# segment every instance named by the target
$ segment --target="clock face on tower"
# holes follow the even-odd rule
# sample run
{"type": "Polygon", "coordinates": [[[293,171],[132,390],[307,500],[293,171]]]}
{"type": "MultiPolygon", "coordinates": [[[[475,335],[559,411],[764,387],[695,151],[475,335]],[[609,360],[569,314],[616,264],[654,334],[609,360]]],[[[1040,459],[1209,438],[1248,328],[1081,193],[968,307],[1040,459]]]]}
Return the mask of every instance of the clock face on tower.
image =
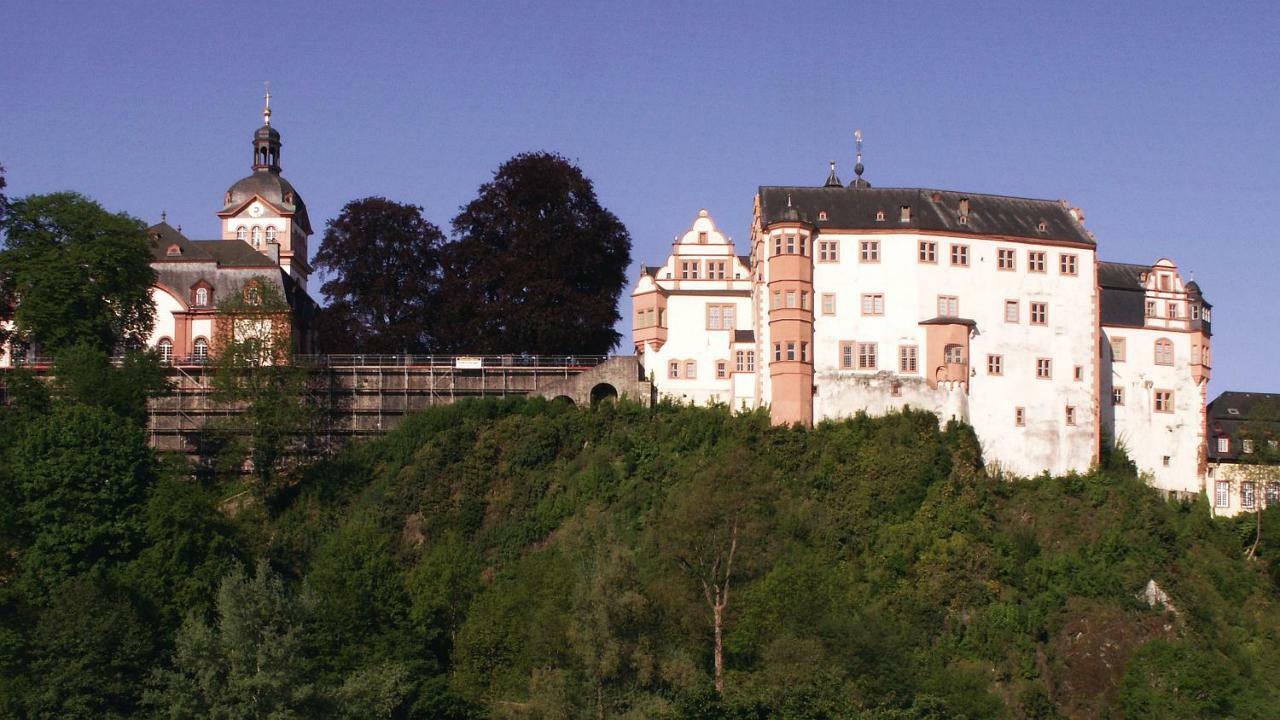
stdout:
{"type": "Polygon", "coordinates": [[[264,208],[262,204],[258,202],[254,202],[248,209],[249,214],[253,217],[260,217],[264,212],[264,208]]]}

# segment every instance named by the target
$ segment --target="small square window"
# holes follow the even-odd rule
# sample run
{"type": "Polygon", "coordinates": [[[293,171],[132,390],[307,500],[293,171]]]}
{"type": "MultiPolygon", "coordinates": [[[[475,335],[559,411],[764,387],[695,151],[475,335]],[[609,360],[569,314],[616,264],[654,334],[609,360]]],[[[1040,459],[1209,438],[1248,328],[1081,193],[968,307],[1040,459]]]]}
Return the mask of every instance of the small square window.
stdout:
{"type": "Polygon", "coordinates": [[[860,259],[864,262],[879,262],[880,258],[880,242],[877,240],[864,240],[860,242],[860,259]]]}
{"type": "Polygon", "coordinates": [[[1074,426],[1076,423],[1076,408],[1072,406],[1065,406],[1065,421],[1068,426],[1074,426]]]}
{"type": "Polygon", "coordinates": [[[920,241],[918,252],[919,261],[923,263],[937,263],[937,243],[932,241],[920,241]]]}
{"type": "Polygon", "coordinates": [[[994,354],[989,354],[987,357],[987,373],[990,375],[1003,375],[1003,362],[1002,355],[994,354]]]}
{"type": "Polygon", "coordinates": [[[1073,376],[1074,380],[1078,382],[1083,381],[1084,377],[1084,371],[1083,366],[1077,365],[1073,367],[1073,376]]]}
{"type": "Polygon", "coordinates": [[[821,298],[821,311],[823,315],[834,315],[836,312],[836,296],[832,293],[824,293],[821,298]]]}
{"type": "Polygon", "coordinates": [[[997,269],[1008,271],[1012,271],[1016,269],[1016,250],[1012,249],[1001,248],[997,250],[997,269]]]}
{"type": "Polygon", "coordinates": [[[1004,308],[1005,309],[1004,316],[1005,322],[1010,323],[1018,323],[1020,318],[1019,300],[1006,300],[1004,308]]]}
{"type": "Polygon", "coordinates": [[[1046,272],[1046,253],[1043,251],[1028,251],[1028,272],[1041,273],[1046,272]]]}
{"type": "Polygon", "coordinates": [[[1168,413],[1172,413],[1174,408],[1173,405],[1173,392],[1168,390],[1156,390],[1154,394],[1155,398],[1154,403],[1154,408],[1155,412],[1168,413]]]}
{"type": "Polygon", "coordinates": [[[1026,415],[1024,407],[1015,407],[1014,414],[1015,426],[1020,427],[1024,427],[1026,424],[1026,415]]]}
{"type": "Polygon", "coordinates": [[[1048,314],[1048,302],[1033,302],[1030,303],[1030,323],[1033,325],[1046,325],[1048,314]]]}
{"type": "Polygon", "coordinates": [[[1036,363],[1036,377],[1040,379],[1051,379],[1052,375],[1052,361],[1048,358],[1037,358],[1036,363]]]}
{"type": "Polygon", "coordinates": [[[1060,274],[1074,276],[1078,274],[1077,256],[1073,254],[1062,254],[1060,257],[1060,274]]]}
{"type": "Polygon", "coordinates": [[[969,247],[966,245],[960,245],[954,244],[950,246],[950,264],[953,266],[961,266],[965,267],[969,266],[969,247]]]}
{"type": "Polygon", "coordinates": [[[901,345],[899,348],[899,372],[905,374],[914,374],[918,372],[918,348],[914,345],[901,345]]]}
{"type": "Polygon", "coordinates": [[[1124,405],[1124,388],[1113,388],[1112,393],[1113,405],[1120,406],[1124,405]]]}

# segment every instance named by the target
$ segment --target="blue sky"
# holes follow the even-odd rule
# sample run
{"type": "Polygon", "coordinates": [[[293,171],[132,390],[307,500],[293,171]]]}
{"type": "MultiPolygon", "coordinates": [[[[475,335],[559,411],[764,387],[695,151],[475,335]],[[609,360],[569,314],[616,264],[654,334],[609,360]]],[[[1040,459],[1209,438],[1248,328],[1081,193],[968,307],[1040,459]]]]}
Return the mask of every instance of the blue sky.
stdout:
{"type": "Polygon", "coordinates": [[[251,133],[260,123],[262,81],[272,81],[274,124],[283,133],[285,173],[307,200],[317,232],[350,199],[376,194],[421,205],[442,228],[503,160],[523,150],[554,150],[578,162],[633,234],[635,262],[658,263],[703,206],[745,250],[753,192],[759,184],[819,184],[833,158],[849,180],[854,127],[865,132],[866,177],[875,185],[928,187],[1069,200],[1084,209],[1104,259],[1147,263],[1167,254],[1198,281],[1215,307],[1215,365],[1211,394],[1230,389],[1280,392],[1274,359],[1280,351],[1277,226],[1271,210],[1280,180],[1280,7],[1273,3],[854,3],[424,3],[14,2],[0,16],[0,154],[14,195],[71,188],[154,223],[162,210],[192,238],[214,237],[224,188],[249,171],[251,133]]]}

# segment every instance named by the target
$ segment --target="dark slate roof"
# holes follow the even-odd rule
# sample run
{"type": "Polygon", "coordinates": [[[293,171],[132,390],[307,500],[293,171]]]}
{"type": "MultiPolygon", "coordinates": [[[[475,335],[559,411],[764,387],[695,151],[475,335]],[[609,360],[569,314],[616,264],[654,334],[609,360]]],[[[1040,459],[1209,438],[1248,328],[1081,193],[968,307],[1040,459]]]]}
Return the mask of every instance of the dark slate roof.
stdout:
{"type": "Polygon", "coordinates": [[[293,218],[306,233],[310,234],[312,230],[305,204],[301,196],[293,187],[276,169],[260,169],[233,184],[228,191],[229,197],[222,212],[231,211],[256,195],[287,212],[293,212],[293,218]],[[286,202],[286,196],[291,192],[293,202],[286,202]]]}
{"type": "Polygon", "coordinates": [[[1144,286],[1141,277],[1144,273],[1150,272],[1152,268],[1148,265],[1098,261],[1098,284],[1105,288],[1126,289],[1131,290],[1144,291],[1144,286]]]}
{"type": "Polygon", "coordinates": [[[154,262],[169,263],[183,263],[202,262],[215,263],[220,266],[273,268],[278,264],[269,257],[256,250],[246,242],[238,240],[190,240],[177,230],[165,222],[149,227],[147,232],[154,262]],[[175,244],[180,248],[181,254],[174,256],[168,255],[168,249],[175,244]]]}
{"type": "Polygon", "coordinates": [[[1211,461],[1236,462],[1242,457],[1242,440],[1245,435],[1242,431],[1247,428],[1261,433],[1264,438],[1255,438],[1255,453],[1261,452],[1260,442],[1268,438],[1272,439],[1280,437],[1280,394],[1225,391],[1207,406],[1208,429],[1208,457],[1211,461]],[[1222,453],[1218,449],[1217,439],[1224,436],[1231,438],[1230,450],[1222,453]]]}
{"type": "Polygon", "coordinates": [[[1097,265],[1098,283],[1101,289],[1100,321],[1103,326],[1129,326],[1140,327],[1145,325],[1145,289],[1141,278],[1142,274],[1151,271],[1150,266],[1136,264],[1099,261],[1097,265]]]}
{"type": "Polygon", "coordinates": [[[739,329],[734,331],[734,343],[755,343],[755,334],[753,329],[739,329]]]}
{"type": "Polygon", "coordinates": [[[657,278],[657,274],[664,266],[652,266],[642,265],[642,274],[646,274],[657,278]]]}
{"type": "Polygon", "coordinates": [[[1061,201],[1036,199],[913,188],[854,188],[763,186],[759,188],[763,222],[767,225],[794,217],[822,228],[858,230],[865,229],[900,229],[942,231],[976,235],[990,235],[1062,240],[1095,245],[1095,241],[1061,201]],[[962,199],[969,199],[969,213],[964,224],[960,222],[959,206],[962,199]],[[900,222],[900,208],[905,205],[911,208],[910,221],[900,222]],[[876,221],[878,211],[884,211],[885,221],[876,221]],[[826,212],[827,220],[818,220],[820,212],[826,212]],[[1043,233],[1038,228],[1041,222],[1046,224],[1043,233]]]}
{"type": "Polygon", "coordinates": [[[750,259],[750,255],[740,255],[736,257],[741,263],[749,268],[751,264],[750,259]]]}
{"type": "Polygon", "coordinates": [[[1266,420],[1280,422],[1280,394],[1225,391],[1208,405],[1207,414],[1210,419],[1241,420],[1266,420]]]}

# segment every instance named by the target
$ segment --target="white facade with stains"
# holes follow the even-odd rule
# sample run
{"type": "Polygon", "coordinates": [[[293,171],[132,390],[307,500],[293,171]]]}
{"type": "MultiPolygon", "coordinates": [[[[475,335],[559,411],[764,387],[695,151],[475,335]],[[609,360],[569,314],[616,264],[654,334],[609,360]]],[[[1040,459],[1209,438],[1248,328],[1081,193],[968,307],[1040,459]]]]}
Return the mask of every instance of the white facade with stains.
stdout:
{"type": "Polygon", "coordinates": [[[1094,238],[1083,226],[1083,214],[1064,202],[919,189],[872,188],[860,178],[846,188],[834,177],[821,187],[762,187],[757,195],[748,256],[736,256],[733,244],[717,229],[705,209],[678,239],[663,266],[644,267],[632,296],[635,310],[634,346],[661,396],[692,403],[727,402],[737,409],[768,407],[775,422],[811,424],[858,413],[883,414],[908,406],[972,424],[984,447],[985,462],[1015,475],[1086,472],[1098,457],[1104,432],[1120,440],[1155,486],[1180,492],[1202,492],[1205,463],[1204,396],[1209,367],[1208,305],[1167,259],[1117,277],[1098,261],[1094,238]],[[1127,304],[1135,293],[1161,304],[1155,314],[1134,322],[1127,304]],[[1116,362],[1111,339],[1124,337],[1130,353],[1116,362]],[[1121,309],[1104,312],[1108,298],[1119,298],[1121,309]],[[727,263],[707,276],[707,261],[727,263]]]}

